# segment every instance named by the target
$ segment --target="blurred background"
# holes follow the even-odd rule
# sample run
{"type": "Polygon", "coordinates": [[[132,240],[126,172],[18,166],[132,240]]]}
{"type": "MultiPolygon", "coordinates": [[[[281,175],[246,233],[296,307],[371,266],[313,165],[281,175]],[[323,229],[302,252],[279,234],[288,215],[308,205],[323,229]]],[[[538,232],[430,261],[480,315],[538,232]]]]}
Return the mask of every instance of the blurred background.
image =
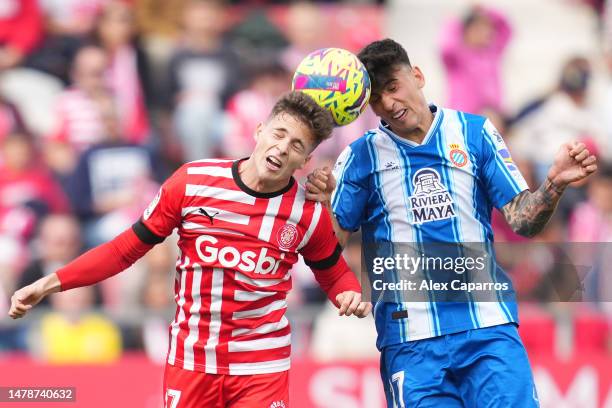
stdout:
{"type": "MultiPolygon", "coordinates": [[[[575,408],[612,407],[612,280],[610,276],[612,229],[612,2],[602,0],[394,0],[316,1],[114,0],[0,0],[0,386],[77,386],[77,406],[159,407],[163,366],[167,345],[167,327],[174,314],[173,284],[176,237],[169,238],[126,272],[93,287],[52,295],[22,320],[12,321],[6,317],[12,291],[58,269],[84,251],[112,238],[138,218],[164,179],[183,162],[210,157],[244,158],[254,145],[254,127],[265,118],[277,97],[290,88],[292,74],[302,57],[319,47],[341,47],[356,52],[373,40],[390,36],[404,45],[412,61],[426,73],[425,95],[432,103],[488,116],[501,132],[531,188],[539,187],[560,143],[574,139],[584,141],[600,160],[599,171],[587,182],[568,189],[555,215],[528,256],[508,256],[501,260],[511,274],[521,298],[521,334],[532,360],[542,407],[575,408]],[[579,299],[563,291],[576,286],[575,272],[562,267],[568,244],[574,243],[589,271],[579,275],[579,286],[593,302],[558,302],[579,299]]],[[[292,407],[383,408],[373,319],[339,319],[305,265],[295,266],[288,314],[293,328],[292,407]]],[[[334,162],[340,150],[378,122],[368,109],[356,123],[335,130],[334,137],[319,147],[309,169],[334,162]]],[[[496,212],[494,219],[496,241],[523,244],[496,212]]],[[[355,271],[360,269],[360,239],[355,236],[344,252],[355,271]]]]}

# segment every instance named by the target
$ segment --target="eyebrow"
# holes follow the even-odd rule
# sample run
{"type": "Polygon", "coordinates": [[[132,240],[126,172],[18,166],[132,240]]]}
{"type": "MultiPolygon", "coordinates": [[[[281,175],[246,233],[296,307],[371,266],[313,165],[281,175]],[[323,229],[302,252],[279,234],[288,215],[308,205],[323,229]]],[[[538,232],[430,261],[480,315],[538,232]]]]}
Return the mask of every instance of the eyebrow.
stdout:
{"type": "Polygon", "coordinates": [[[273,129],[275,130],[273,131],[278,131],[286,133],[288,133],[288,130],[285,128],[281,127],[277,127],[273,129]]]}
{"type": "Polygon", "coordinates": [[[389,79],[384,83],[383,88],[383,89],[385,88],[392,83],[398,80],[394,77],[389,79]]]}

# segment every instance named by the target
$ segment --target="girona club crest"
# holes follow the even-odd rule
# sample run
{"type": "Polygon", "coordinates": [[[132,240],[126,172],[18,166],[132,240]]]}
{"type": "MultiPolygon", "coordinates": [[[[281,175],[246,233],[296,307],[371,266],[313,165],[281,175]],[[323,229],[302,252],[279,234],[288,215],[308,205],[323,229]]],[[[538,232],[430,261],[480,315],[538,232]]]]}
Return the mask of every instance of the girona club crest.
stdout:
{"type": "Polygon", "coordinates": [[[281,249],[288,249],[294,245],[297,240],[298,234],[297,228],[291,224],[286,224],[278,230],[277,237],[278,244],[281,249]]]}

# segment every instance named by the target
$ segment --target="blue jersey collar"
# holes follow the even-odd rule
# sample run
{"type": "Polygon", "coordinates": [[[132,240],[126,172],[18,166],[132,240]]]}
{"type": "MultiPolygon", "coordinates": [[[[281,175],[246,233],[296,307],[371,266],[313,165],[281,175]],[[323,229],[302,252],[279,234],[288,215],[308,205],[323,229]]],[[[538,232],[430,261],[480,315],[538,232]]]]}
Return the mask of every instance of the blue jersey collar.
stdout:
{"type": "Polygon", "coordinates": [[[421,144],[419,144],[410,140],[403,138],[392,131],[388,123],[381,119],[378,129],[388,135],[395,140],[408,146],[412,147],[416,147],[426,145],[438,129],[443,117],[443,111],[434,104],[430,104],[429,107],[431,112],[434,113],[434,118],[431,126],[421,144]]]}

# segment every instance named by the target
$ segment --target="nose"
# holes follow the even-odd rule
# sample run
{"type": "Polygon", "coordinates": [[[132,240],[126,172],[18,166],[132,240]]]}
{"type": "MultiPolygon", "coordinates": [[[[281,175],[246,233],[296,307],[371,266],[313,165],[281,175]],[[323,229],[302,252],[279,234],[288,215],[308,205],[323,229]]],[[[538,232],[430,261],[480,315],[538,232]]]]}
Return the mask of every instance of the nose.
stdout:
{"type": "Polygon", "coordinates": [[[381,104],[384,110],[388,112],[392,112],[393,110],[393,100],[390,96],[385,93],[384,92],[381,96],[381,104]]]}
{"type": "Polygon", "coordinates": [[[289,142],[288,138],[284,138],[278,142],[277,145],[277,149],[278,149],[280,154],[287,154],[287,153],[289,149],[289,142]]]}

